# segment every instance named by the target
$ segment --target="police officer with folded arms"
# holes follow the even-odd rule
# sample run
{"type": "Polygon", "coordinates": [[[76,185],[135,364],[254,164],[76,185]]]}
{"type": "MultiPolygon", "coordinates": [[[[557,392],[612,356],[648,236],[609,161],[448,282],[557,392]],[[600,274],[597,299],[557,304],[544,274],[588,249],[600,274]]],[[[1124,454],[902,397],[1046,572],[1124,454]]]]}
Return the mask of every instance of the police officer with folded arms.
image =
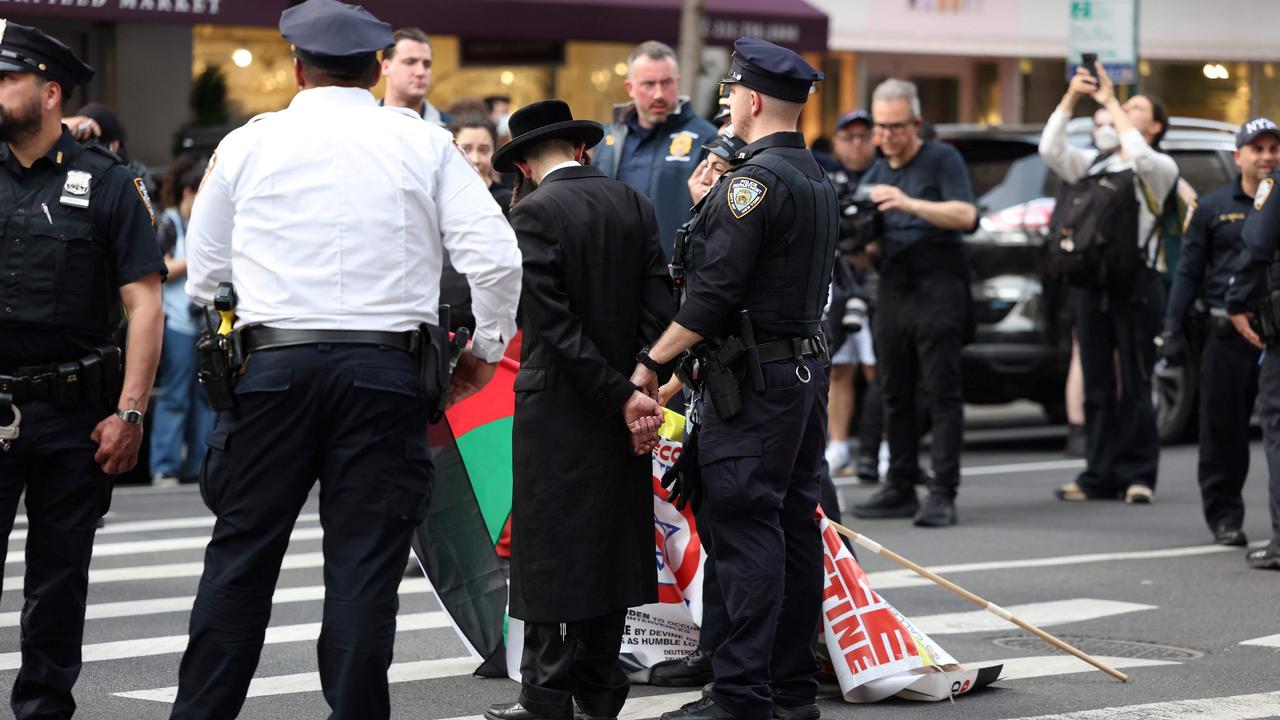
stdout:
{"type": "Polygon", "coordinates": [[[672,325],[653,347],[641,353],[633,379],[637,386],[656,391],[656,373],[692,347],[698,363],[697,391],[702,395],[700,425],[693,440],[702,476],[686,472],[674,484],[676,498],[704,491],[710,541],[731,626],[726,640],[714,651],[714,684],[708,696],[662,717],[671,719],[733,718],[767,720],[775,713],[797,718],[817,718],[814,644],[821,606],[822,548],[813,514],[818,504],[822,458],[826,438],[827,348],[820,328],[832,272],[837,226],[836,193],[797,130],[798,118],[814,82],[823,78],[796,53],[756,38],[738,39],[728,77],[734,132],[748,144],[736,154],[735,166],[709,191],[675,264],[684,268],[685,297],[672,325]]]}
{"type": "Polygon", "coordinates": [[[1273,172],[1259,183],[1252,205],[1253,210],[1245,224],[1243,232],[1244,247],[1234,263],[1235,270],[1226,293],[1226,307],[1234,327],[1251,345],[1263,352],[1259,381],[1258,410],[1269,477],[1269,507],[1273,537],[1268,545],[1249,551],[1245,559],[1253,568],[1280,570],[1280,204],[1274,197],[1280,172],[1273,172]]]}
{"type": "Polygon", "coordinates": [[[1241,493],[1250,465],[1249,425],[1257,392],[1260,352],[1234,330],[1226,311],[1226,297],[1235,261],[1243,249],[1242,234],[1260,184],[1280,164],[1280,127],[1262,116],[1245,124],[1237,134],[1235,160],[1241,172],[1235,180],[1201,197],[1189,219],[1182,243],[1179,262],[1170,295],[1160,347],[1162,357],[1173,367],[1187,361],[1186,327],[1192,303],[1199,297],[1209,309],[1210,326],[1200,358],[1199,449],[1198,477],[1205,519],[1218,545],[1242,546],[1248,543],[1243,531],[1244,505],[1241,493]]]}
{"type": "Polygon", "coordinates": [[[97,523],[110,505],[113,476],[134,468],[143,433],[142,422],[159,357],[163,328],[160,285],[166,270],[156,244],[149,196],[112,153],[97,145],[81,146],[61,124],[63,99],[95,74],[64,45],[39,29],[0,20],[0,206],[0,427],[0,554],[4,553],[22,493],[29,523],[21,626],[22,665],[14,684],[10,705],[16,718],[70,717],[76,708],[71,689],[79,676],[89,565],[97,523]],[[125,366],[115,339],[124,314],[129,317],[125,366]]]}
{"type": "Polygon", "coordinates": [[[282,12],[280,32],[295,48],[294,76],[300,91],[284,111],[260,116],[227,136],[218,147],[194,206],[187,236],[189,295],[210,305],[220,283],[231,281],[238,297],[236,343],[243,360],[231,408],[219,413],[201,483],[202,498],[217,517],[192,613],[172,717],[223,719],[238,715],[260,655],[275,583],[296,517],[318,478],[325,539],[325,606],[317,649],[321,684],[333,718],[387,718],[390,712],[387,678],[395,636],[398,588],[413,531],[427,514],[433,471],[426,430],[434,410],[485,385],[514,332],[522,263],[513,232],[483,183],[445,131],[402,109],[380,107],[369,91],[379,78],[376,52],[392,44],[391,28],[360,7],[329,0],[309,0],[282,12]],[[436,322],[443,247],[471,284],[476,328],[474,343],[460,355],[451,386],[447,382],[448,351],[436,322]]]}

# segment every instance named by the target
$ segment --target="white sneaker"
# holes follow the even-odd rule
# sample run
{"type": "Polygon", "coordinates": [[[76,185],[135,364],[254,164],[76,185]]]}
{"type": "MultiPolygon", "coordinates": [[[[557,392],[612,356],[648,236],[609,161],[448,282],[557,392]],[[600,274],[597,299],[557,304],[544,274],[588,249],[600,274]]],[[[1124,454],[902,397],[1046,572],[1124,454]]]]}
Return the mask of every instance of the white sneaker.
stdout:
{"type": "Polygon", "coordinates": [[[825,458],[828,465],[830,474],[834,477],[838,475],[849,463],[850,457],[850,452],[847,443],[843,442],[830,442],[825,451],[825,458]]]}
{"type": "Polygon", "coordinates": [[[178,477],[160,474],[158,474],[153,477],[152,482],[153,487],[167,488],[178,487],[180,484],[180,480],[178,477]]]}

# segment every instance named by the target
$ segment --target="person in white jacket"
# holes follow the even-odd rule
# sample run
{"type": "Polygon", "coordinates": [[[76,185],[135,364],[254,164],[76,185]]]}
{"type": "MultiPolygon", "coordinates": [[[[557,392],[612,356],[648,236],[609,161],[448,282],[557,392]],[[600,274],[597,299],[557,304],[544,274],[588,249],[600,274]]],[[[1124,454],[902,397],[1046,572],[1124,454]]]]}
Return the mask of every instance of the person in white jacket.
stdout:
{"type": "Polygon", "coordinates": [[[1120,297],[1115,290],[1086,288],[1073,290],[1072,300],[1084,374],[1086,427],[1086,468],[1075,480],[1056,489],[1055,495],[1063,501],[1122,498],[1129,504],[1148,504],[1153,501],[1159,454],[1159,439],[1151,396],[1151,373],[1154,361],[1154,338],[1158,334],[1164,295],[1155,269],[1159,246],[1158,224],[1164,201],[1177,184],[1178,170],[1175,160],[1157,149],[1168,127],[1167,111],[1158,98],[1139,94],[1120,104],[1104,68],[1097,63],[1097,79],[1084,67],[1078,69],[1059,105],[1046,123],[1038,150],[1048,166],[1068,184],[1087,176],[1132,170],[1136,176],[1135,193],[1139,209],[1138,235],[1134,240],[1144,251],[1145,265],[1127,286],[1130,294],[1120,297]],[[1110,126],[1100,112],[1095,118],[1094,138],[1097,149],[1077,148],[1066,141],[1066,127],[1080,99],[1089,96],[1110,115],[1110,126]]]}

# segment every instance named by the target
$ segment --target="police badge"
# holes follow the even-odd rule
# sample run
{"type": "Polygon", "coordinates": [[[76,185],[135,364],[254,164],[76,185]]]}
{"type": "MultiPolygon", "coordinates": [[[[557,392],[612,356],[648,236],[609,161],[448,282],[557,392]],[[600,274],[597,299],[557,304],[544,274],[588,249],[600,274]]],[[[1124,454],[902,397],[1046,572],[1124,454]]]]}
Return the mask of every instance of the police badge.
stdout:
{"type": "Polygon", "coordinates": [[[692,151],[695,137],[694,133],[687,131],[683,131],[676,133],[672,133],[667,156],[665,161],[678,161],[687,162],[691,160],[690,155],[692,151]]]}
{"type": "Polygon", "coordinates": [[[766,193],[768,188],[761,183],[751,178],[745,177],[732,178],[727,191],[728,207],[736,219],[740,219],[749,213],[759,205],[766,193]]]}
{"type": "Polygon", "coordinates": [[[60,201],[63,205],[80,208],[85,208],[89,207],[90,191],[92,176],[87,172],[70,169],[67,173],[60,201]]]}

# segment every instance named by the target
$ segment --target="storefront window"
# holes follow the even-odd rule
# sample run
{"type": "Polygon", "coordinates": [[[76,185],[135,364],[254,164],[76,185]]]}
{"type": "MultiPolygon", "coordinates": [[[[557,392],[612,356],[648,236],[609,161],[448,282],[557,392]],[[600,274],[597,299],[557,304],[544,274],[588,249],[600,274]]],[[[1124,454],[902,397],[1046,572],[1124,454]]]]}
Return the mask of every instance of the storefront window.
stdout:
{"type": "Polygon", "coordinates": [[[197,78],[209,68],[217,67],[226,81],[229,116],[234,119],[244,119],[261,113],[279,110],[286,107],[296,92],[291,47],[275,29],[201,24],[193,27],[192,76],[197,78]]]}
{"type": "Polygon", "coordinates": [[[1144,64],[1149,65],[1150,74],[1141,77],[1140,92],[1153,94],[1163,100],[1171,116],[1182,116],[1223,121],[1241,125],[1248,120],[1251,112],[1250,67],[1248,63],[1225,62],[1208,60],[1202,62],[1184,61],[1163,61],[1151,60],[1144,64]]]}

